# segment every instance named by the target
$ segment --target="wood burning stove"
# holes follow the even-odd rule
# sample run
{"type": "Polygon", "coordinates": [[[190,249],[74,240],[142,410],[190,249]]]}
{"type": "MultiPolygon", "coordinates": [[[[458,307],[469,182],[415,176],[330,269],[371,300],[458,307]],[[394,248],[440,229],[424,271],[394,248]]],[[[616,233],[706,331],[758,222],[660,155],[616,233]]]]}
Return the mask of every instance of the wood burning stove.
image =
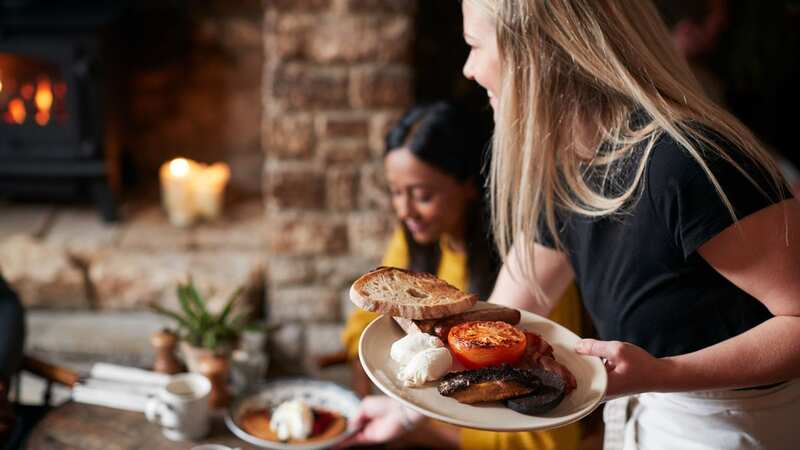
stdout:
{"type": "Polygon", "coordinates": [[[110,159],[109,139],[106,124],[108,111],[105,107],[104,76],[102,53],[101,29],[112,21],[117,12],[106,5],[110,2],[97,3],[92,1],[73,2],[23,1],[0,0],[0,197],[69,198],[92,198],[106,221],[116,220],[117,210],[108,179],[114,171],[115,162],[110,159]]]}

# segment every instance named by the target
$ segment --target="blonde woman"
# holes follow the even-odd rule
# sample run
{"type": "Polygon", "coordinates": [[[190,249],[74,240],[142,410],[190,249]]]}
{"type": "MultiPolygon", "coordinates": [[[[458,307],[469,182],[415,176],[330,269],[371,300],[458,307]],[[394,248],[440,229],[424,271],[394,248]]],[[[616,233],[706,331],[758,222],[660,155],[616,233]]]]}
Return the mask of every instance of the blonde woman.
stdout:
{"type": "MultiPolygon", "coordinates": [[[[487,90],[496,119],[490,186],[496,240],[506,258],[491,300],[545,314],[564,287],[574,280],[603,340],[584,340],[575,351],[604,358],[609,376],[605,448],[646,449],[794,449],[800,397],[800,206],[791,199],[775,166],[751,133],[702,94],[685,61],[678,55],[650,0],[463,0],[465,40],[473,48],[463,71],[487,90]]],[[[354,440],[364,442],[395,422],[410,426],[420,417],[397,406],[359,417],[365,428],[354,440]]]]}

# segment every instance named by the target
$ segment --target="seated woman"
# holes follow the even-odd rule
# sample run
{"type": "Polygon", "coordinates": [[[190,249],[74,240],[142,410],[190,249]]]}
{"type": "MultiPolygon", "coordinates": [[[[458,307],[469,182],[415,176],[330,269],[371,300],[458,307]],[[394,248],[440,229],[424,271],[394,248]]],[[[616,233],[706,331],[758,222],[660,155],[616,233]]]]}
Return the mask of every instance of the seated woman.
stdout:
{"type": "MultiPolygon", "coordinates": [[[[394,209],[399,221],[383,260],[383,265],[433,273],[458,288],[478,295],[482,299],[488,299],[498,273],[499,263],[488,229],[481,171],[489,137],[477,121],[443,101],[430,105],[414,107],[403,116],[386,136],[385,169],[394,209]]],[[[433,447],[472,449],[574,449],[581,438],[578,424],[544,432],[499,433],[457,428],[439,423],[425,423],[426,430],[413,435],[425,441],[412,444],[433,447]]],[[[578,333],[581,325],[581,309],[576,287],[571,286],[550,318],[578,333]]],[[[343,340],[351,358],[357,358],[359,339],[364,327],[378,315],[357,309],[349,318],[343,334],[343,340]]]]}

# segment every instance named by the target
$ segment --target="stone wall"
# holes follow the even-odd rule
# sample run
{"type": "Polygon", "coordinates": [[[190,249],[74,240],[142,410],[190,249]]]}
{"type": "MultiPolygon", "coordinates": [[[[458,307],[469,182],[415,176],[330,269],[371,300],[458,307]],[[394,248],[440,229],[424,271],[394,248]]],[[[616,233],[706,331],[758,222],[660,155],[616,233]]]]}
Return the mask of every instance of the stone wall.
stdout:
{"type": "Polygon", "coordinates": [[[323,353],[339,348],[338,332],[348,308],[345,294],[353,279],[378,264],[393,225],[382,170],[383,137],[388,126],[413,100],[412,54],[416,0],[272,0],[265,3],[263,98],[264,199],[266,207],[268,267],[267,280],[270,321],[284,325],[286,339],[303,340],[309,353],[323,353]]]}
{"type": "Polygon", "coordinates": [[[211,223],[202,223],[190,228],[178,228],[170,224],[160,207],[154,204],[129,205],[126,221],[116,224],[102,223],[92,209],[45,206],[19,206],[0,203],[0,215],[4,219],[0,224],[0,273],[16,290],[28,310],[57,310],[68,312],[147,310],[152,303],[177,309],[176,285],[191,276],[199,290],[206,295],[212,309],[220,309],[230,294],[240,287],[245,287],[245,297],[240,304],[258,312],[263,309],[264,271],[265,266],[263,212],[261,202],[249,201],[229,205],[223,218],[211,223]]]}
{"type": "Polygon", "coordinates": [[[18,293],[26,309],[27,323],[26,351],[70,366],[102,361],[147,367],[154,361],[149,335],[163,325],[174,326],[173,322],[149,311],[148,305],[154,303],[174,309],[179,309],[175,291],[177,283],[191,276],[213,311],[219,311],[231,293],[240,287],[246,288],[237,308],[249,309],[258,316],[263,312],[265,255],[264,250],[264,217],[262,201],[252,200],[228,205],[223,218],[211,223],[202,223],[190,228],[177,228],[170,224],[158,205],[150,202],[126,205],[126,220],[116,224],[104,224],[93,209],[70,206],[0,204],[0,273],[18,293]]]}

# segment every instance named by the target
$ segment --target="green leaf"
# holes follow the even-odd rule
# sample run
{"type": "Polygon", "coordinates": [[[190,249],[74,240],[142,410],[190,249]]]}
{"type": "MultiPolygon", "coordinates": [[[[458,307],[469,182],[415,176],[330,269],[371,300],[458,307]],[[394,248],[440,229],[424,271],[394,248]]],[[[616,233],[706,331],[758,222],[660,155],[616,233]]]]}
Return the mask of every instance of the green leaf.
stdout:
{"type": "Polygon", "coordinates": [[[207,309],[205,302],[196,289],[191,279],[186,286],[187,294],[189,298],[194,305],[196,310],[196,313],[203,327],[208,326],[213,320],[207,309]]]}
{"type": "Polygon", "coordinates": [[[187,286],[179,284],[177,289],[177,293],[178,299],[185,316],[186,320],[191,324],[193,329],[196,329],[200,327],[199,319],[192,309],[192,308],[186,287],[187,286]]]}

